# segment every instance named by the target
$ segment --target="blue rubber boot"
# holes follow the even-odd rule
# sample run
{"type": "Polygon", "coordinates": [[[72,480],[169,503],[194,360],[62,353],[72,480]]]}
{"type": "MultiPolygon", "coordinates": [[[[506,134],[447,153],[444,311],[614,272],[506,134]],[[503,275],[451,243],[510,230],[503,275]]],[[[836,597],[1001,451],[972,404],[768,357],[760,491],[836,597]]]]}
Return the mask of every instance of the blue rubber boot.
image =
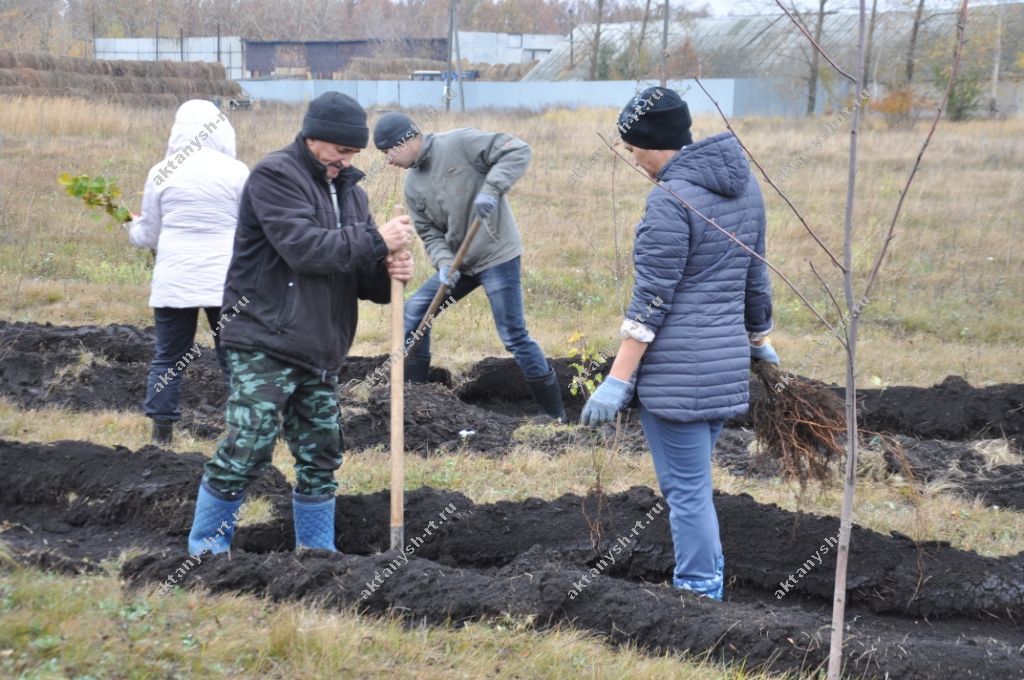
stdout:
{"type": "Polygon", "coordinates": [[[677,588],[691,591],[717,601],[722,601],[724,594],[724,556],[720,555],[717,562],[716,576],[710,579],[704,580],[673,578],[673,585],[677,588]]]}
{"type": "Polygon", "coordinates": [[[334,537],[335,513],[335,496],[325,494],[311,496],[293,492],[293,514],[296,539],[296,548],[320,549],[336,552],[334,537]]]}
{"type": "Polygon", "coordinates": [[[239,510],[244,498],[241,494],[236,498],[231,498],[209,486],[205,478],[201,482],[196,503],[193,525],[188,540],[189,554],[194,556],[209,553],[215,554],[226,552],[230,549],[231,542],[239,517],[239,510]]]}

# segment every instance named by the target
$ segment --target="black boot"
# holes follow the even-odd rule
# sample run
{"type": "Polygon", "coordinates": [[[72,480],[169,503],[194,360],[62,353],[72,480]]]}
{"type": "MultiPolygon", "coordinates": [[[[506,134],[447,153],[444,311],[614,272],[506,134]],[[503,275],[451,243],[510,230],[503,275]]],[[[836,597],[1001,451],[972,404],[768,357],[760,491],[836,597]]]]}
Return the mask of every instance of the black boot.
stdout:
{"type": "Polygon", "coordinates": [[[170,444],[173,437],[173,421],[169,420],[153,418],[152,433],[151,437],[154,444],[170,444]]]}
{"type": "Polygon", "coordinates": [[[425,383],[429,372],[431,360],[430,356],[420,357],[409,355],[404,359],[404,378],[406,382],[413,383],[425,383]]]}
{"type": "Polygon", "coordinates": [[[526,379],[527,385],[534,400],[541,408],[545,414],[558,421],[564,423],[566,419],[562,396],[555,371],[551,369],[549,373],[539,377],[526,379]]]}

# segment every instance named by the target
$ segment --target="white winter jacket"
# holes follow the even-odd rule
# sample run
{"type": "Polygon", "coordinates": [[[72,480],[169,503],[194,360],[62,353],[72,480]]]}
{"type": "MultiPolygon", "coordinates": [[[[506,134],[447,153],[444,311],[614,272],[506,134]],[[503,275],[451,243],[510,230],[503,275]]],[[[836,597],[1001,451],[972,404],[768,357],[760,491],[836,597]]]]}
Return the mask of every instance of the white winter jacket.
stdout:
{"type": "Polygon", "coordinates": [[[227,118],[213,103],[205,100],[190,100],[181,105],[176,113],[165,159],[149,170],[144,190],[141,215],[129,223],[130,242],[139,247],[157,249],[149,304],[153,307],[222,307],[225,277],[232,254],[240,197],[249,172],[245,164],[235,159],[235,132],[227,118]]]}

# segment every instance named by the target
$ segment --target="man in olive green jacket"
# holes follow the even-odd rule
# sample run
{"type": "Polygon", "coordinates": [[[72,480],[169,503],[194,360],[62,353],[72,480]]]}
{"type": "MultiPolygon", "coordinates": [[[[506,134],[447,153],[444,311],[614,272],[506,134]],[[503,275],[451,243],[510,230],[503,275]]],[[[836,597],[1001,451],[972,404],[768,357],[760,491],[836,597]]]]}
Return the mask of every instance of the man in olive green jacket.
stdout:
{"type": "MultiPolygon", "coordinates": [[[[374,130],[374,144],[387,155],[388,164],[409,170],[405,179],[405,199],[410,216],[430,258],[438,272],[424,283],[405,304],[406,347],[440,285],[446,285],[456,301],[482,285],[487,295],[500,339],[522,369],[533,398],[547,415],[564,421],[564,409],[558,381],[537,342],[529,336],[525,323],[520,275],[521,240],[506,194],[527,169],[532,153],[527,143],[511,135],[464,128],[438,134],[422,134],[416,124],[405,114],[394,112],[383,115],[374,130]],[[470,222],[478,217],[483,221],[458,270],[452,271],[453,257],[465,238],[470,222]]],[[[430,363],[429,327],[405,358],[405,377],[410,382],[425,382],[430,363]]]]}

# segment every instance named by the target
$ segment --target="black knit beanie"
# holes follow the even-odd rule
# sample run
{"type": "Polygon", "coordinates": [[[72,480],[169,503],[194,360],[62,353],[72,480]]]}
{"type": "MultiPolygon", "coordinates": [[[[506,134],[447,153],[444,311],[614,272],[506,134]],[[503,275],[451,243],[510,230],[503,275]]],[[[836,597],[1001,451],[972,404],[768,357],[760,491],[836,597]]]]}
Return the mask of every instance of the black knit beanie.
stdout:
{"type": "Polygon", "coordinates": [[[636,148],[656,150],[677,150],[693,142],[690,129],[692,122],[687,105],[675,90],[659,87],[651,87],[634,96],[619,115],[618,126],[623,141],[636,148]]]}
{"type": "Polygon", "coordinates": [[[366,112],[356,100],[349,96],[335,91],[329,91],[312,100],[304,117],[301,131],[303,137],[355,148],[365,148],[368,142],[369,130],[366,124],[366,112]]]}
{"type": "Polygon", "coordinates": [[[375,146],[381,151],[385,151],[399,145],[420,134],[420,130],[414,121],[408,116],[400,112],[394,111],[383,114],[376,124],[373,132],[375,146]]]}

